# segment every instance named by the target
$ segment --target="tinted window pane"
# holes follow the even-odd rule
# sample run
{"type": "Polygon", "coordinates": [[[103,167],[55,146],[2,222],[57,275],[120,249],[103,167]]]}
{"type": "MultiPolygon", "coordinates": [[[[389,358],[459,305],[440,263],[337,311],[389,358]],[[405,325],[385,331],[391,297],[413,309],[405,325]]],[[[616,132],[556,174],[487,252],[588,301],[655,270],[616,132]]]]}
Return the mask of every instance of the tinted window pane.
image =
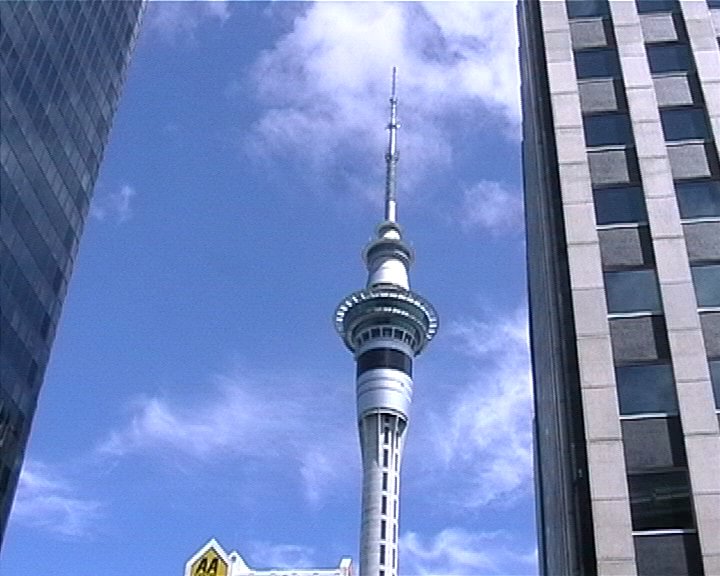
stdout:
{"type": "Polygon", "coordinates": [[[366,351],[357,358],[357,377],[369,370],[377,368],[389,368],[402,371],[409,375],[412,375],[412,360],[407,355],[400,351],[388,348],[377,348],[366,351]]]}
{"type": "Polygon", "coordinates": [[[678,5],[676,0],[636,0],[637,9],[639,13],[666,12],[670,12],[677,9],[678,5]]]}
{"type": "Polygon", "coordinates": [[[697,576],[703,574],[703,569],[699,543],[698,534],[652,534],[634,536],[637,565],[637,576],[697,576]]]}
{"type": "Polygon", "coordinates": [[[708,133],[707,124],[704,111],[698,108],[678,108],[680,109],[661,110],[660,115],[666,141],[671,141],[693,139],[703,139],[708,137],[708,133]]]}
{"type": "Polygon", "coordinates": [[[613,318],[609,319],[612,349],[616,366],[638,364],[644,362],[654,362],[669,358],[669,345],[663,316],[656,316],[647,316],[620,318],[613,318]]]}
{"type": "Polygon", "coordinates": [[[647,472],[651,470],[669,469],[686,466],[686,459],[682,432],[679,417],[673,417],[626,419],[621,421],[625,458],[628,474],[647,472]]]}
{"type": "Polygon", "coordinates": [[[648,364],[646,365],[625,366],[616,368],[616,381],[621,415],[631,415],[645,413],[677,413],[677,406],[672,369],[669,364],[648,364]]]}
{"type": "Polygon", "coordinates": [[[631,271],[608,272],[604,273],[607,300],[609,313],[619,313],[645,311],[660,312],[660,301],[655,270],[629,270],[631,271]]]}
{"type": "Polygon", "coordinates": [[[674,529],[693,528],[693,522],[690,499],[690,492],[686,470],[679,470],[670,472],[628,475],[632,523],[633,530],[674,529]]]}
{"type": "Polygon", "coordinates": [[[720,307],[720,264],[715,265],[699,266],[692,266],[691,270],[697,298],[698,305],[702,307],[720,307]]]}
{"type": "Polygon", "coordinates": [[[583,122],[586,142],[587,146],[619,145],[632,143],[632,134],[628,115],[624,113],[620,114],[606,114],[590,116],[585,117],[583,122]]]}
{"type": "Polygon", "coordinates": [[[616,51],[613,49],[602,49],[598,50],[587,50],[575,52],[575,61],[577,77],[580,79],[591,78],[616,77],[620,77],[619,63],[616,51]]]}
{"type": "Polygon", "coordinates": [[[691,68],[691,57],[686,44],[670,44],[668,45],[648,45],[646,48],[650,69],[652,73],[659,73],[675,71],[689,71],[691,68]]]}
{"type": "Polygon", "coordinates": [[[720,360],[709,361],[710,375],[715,398],[715,404],[716,408],[720,409],[720,360]]]}
{"type": "Polygon", "coordinates": [[[681,217],[686,218],[690,218],[720,216],[720,182],[709,180],[697,182],[678,182],[675,184],[681,217]]]}
{"type": "Polygon", "coordinates": [[[642,189],[638,187],[624,187],[595,190],[593,191],[597,224],[607,224],[637,222],[646,222],[647,218],[642,189]]]}
{"type": "Polygon", "coordinates": [[[574,18],[600,16],[608,15],[609,11],[607,0],[567,0],[567,10],[569,18],[574,18]]]}

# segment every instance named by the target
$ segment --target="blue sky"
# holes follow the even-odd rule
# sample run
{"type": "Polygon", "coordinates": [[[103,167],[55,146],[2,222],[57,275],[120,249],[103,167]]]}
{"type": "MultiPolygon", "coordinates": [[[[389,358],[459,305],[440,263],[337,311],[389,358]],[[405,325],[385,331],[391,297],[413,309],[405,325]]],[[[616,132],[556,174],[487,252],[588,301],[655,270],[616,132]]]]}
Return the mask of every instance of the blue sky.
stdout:
{"type": "Polygon", "coordinates": [[[360,505],[360,459],[355,420],[353,360],[332,328],[334,306],[367,280],[360,253],[381,217],[389,83],[392,66],[399,68],[399,218],[417,255],[410,283],[440,311],[440,333],[416,363],[414,404],[404,462],[401,508],[401,574],[406,575],[532,574],[536,567],[521,189],[517,47],[513,3],[167,3],[150,4],[113,128],[36,415],[22,478],[0,560],[6,574],[124,575],[130,573],[181,574],[184,562],[212,536],[255,567],[334,566],[344,554],[357,559],[360,505]]]}

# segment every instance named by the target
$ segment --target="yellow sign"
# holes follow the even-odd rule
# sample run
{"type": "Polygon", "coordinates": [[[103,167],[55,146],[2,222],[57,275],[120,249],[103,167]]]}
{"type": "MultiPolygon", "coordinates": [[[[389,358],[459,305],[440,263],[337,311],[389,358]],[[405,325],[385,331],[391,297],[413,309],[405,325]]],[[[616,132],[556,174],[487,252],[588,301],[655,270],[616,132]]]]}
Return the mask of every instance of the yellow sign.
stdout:
{"type": "Polygon", "coordinates": [[[203,555],[194,562],[191,568],[190,576],[228,576],[228,565],[218,554],[214,548],[210,547],[203,555]]]}

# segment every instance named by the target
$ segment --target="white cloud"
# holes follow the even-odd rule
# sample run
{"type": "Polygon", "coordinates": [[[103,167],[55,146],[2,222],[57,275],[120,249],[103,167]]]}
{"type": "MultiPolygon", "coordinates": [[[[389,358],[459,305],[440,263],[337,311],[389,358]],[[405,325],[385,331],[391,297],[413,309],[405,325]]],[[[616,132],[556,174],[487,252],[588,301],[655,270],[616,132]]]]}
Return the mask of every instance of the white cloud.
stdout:
{"type": "Polygon", "coordinates": [[[506,231],[523,231],[523,208],[520,191],[516,190],[511,190],[501,183],[483,180],[464,190],[463,204],[460,219],[465,229],[473,229],[478,228],[496,234],[506,231]]]}
{"type": "Polygon", "coordinates": [[[430,409],[430,426],[422,433],[435,454],[428,461],[440,466],[439,472],[445,475],[449,501],[458,509],[478,508],[493,503],[507,505],[532,490],[532,413],[526,311],[521,309],[512,316],[491,321],[466,320],[450,324],[448,331],[459,353],[470,357],[473,363],[472,375],[466,383],[457,387],[457,391],[438,407],[430,409]]]}
{"type": "Polygon", "coordinates": [[[146,18],[146,27],[151,30],[156,31],[167,40],[174,41],[182,37],[192,40],[195,38],[195,32],[202,23],[214,20],[222,25],[230,16],[230,12],[228,2],[224,0],[211,0],[197,1],[187,0],[179,1],[151,1],[146,18]]]}
{"type": "Polygon", "coordinates": [[[425,538],[414,532],[409,532],[400,537],[400,550],[403,566],[403,572],[410,575],[457,576],[475,576],[495,574],[530,574],[536,572],[536,554],[532,552],[519,552],[512,549],[510,536],[503,532],[486,532],[474,533],[458,528],[447,528],[430,538],[425,538]]]}
{"type": "Polygon", "coordinates": [[[311,567],[315,565],[315,550],[309,547],[295,544],[273,544],[265,542],[252,542],[249,547],[248,557],[257,558],[260,563],[253,567],[260,568],[293,569],[311,567]]]}
{"type": "Polygon", "coordinates": [[[249,147],[253,152],[269,158],[299,159],[305,169],[324,176],[333,168],[364,193],[366,174],[382,170],[382,152],[386,137],[380,127],[386,124],[391,67],[399,67],[402,186],[407,186],[436,167],[450,164],[454,152],[449,129],[453,121],[480,129],[490,113],[514,132],[519,124],[519,84],[514,4],[510,2],[430,3],[318,3],[308,6],[294,19],[293,28],[257,61],[253,77],[261,102],[268,108],[251,131],[249,147]]]}
{"type": "Polygon", "coordinates": [[[32,460],[27,460],[22,470],[12,511],[12,520],[20,524],[54,533],[60,536],[70,538],[91,537],[104,508],[100,502],[78,496],[76,488],[64,478],[47,466],[32,460]]]}
{"type": "Polygon", "coordinates": [[[133,404],[129,422],[111,433],[97,448],[101,455],[116,458],[140,453],[177,462],[250,459],[284,462],[284,467],[297,466],[302,480],[301,490],[308,504],[318,505],[323,497],[358,459],[347,462],[347,455],[355,445],[352,426],[346,426],[344,420],[352,412],[351,389],[347,399],[339,400],[331,394],[317,394],[323,383],[278,373],[263,375],[249,375],[240,370],[234,373],[215,377],[203,400],[174,402],[158,397],[143,397],[133,404]]]}
{"type": "Polygon", "coordinates": [[[132,199],[136,196],[136,192],[134,188],[128,185],[124,185],[115,191],[97,195],[93,200],[91,205],[90,212],[91,216],[100,221],[111,219],[118,223],[123,223],[130,219],[133,213],[131,205],[132,199]]]}

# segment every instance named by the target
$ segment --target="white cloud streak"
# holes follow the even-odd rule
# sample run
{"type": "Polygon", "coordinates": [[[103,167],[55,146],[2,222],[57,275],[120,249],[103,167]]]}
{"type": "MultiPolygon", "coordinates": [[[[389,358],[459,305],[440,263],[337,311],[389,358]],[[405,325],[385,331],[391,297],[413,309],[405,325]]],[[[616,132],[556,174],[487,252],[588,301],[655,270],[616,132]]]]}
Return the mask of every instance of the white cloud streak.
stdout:
{"type": "MultiPolygon", "coordinates": [[[[344,412],[331,393],[317,398],[317,390],[322,384],[280,374],[262,376],[238,373],[216,376],[205,399],[198,402],[173,403],[158,397],[142,397],[132,405],[129,423],[110,433],[97,449],[101,455],[115,458],[138,454],[170,458],[177,462],[207,461],[219,458],[224,460],[255,459],[265,461],[283,461],[298,467],[303,496],[310,505],[318,505],[323,497],[342,477],[347,468],[347,454],[355,445],[352,438],[353,427],[343,425],[344,412]]],[[[351,409],[350,398],[347,407],[351,409]]]]}
{"type": "Polygon", "coordinates": [[[19,524],[49,532],[64,538],[89,538],[93,536],[98,522],[103,514],[103,506],[100,502],[78,496],[78,491],[73,485],[51,468],[33,460],[27,460],[22,470],[12,511],[12,520],[19,524]]]}
{"type": "Polygon", "coordinates": [[[434,453],[428,460],[440,465],[438,472],[444,475],[449,501],[457,510],[476,509],[492,504],[507,506],[520,496],[532,493],[532,413],[526,311],[521,309],[512,316],[488,321],[469,319],[452,323],[448,330],[458,352],[471,358],[474,367],[471,377],[446,401],[431,409],[429,429],[422,432],[434,453]]]}
{"type": "Polygon", "coordinates": [[[200,1],[186,0],[180,1],[151,1],[146,18],[146,27],[150,30],[156,32],[167,41],[174,42],[182,38],[194,40],[197,29],[205,22],[213,21],[222,24],[230,17],[230,12],[228,2],[224,0],[208,0],[200,1]]]}
{"type": "Polygon", "coordinates": [[[112,220],[119,224],[126,222],[132,217],[133,213],[131,204],[132,200],[136,195],[135,189],[128,184],[122,186],[116,191],[104,193],[99,195],[94,198],[90,209],[90,215],[99,221],[112,220]]]}
{"type": "Polygon", "coordinates": [[[247,149],[264,157],[299,161],[306,170],[325,175],[334,168],[346,182],[365,193],[367,174],[382,169],[381,157],[385,136],[379,127],[385,125],[391,68],[399,67],[403,186],[410,186],[414,180],[436,167],[450,164],[455,150],[450,134],[452,120],[482,128],[490,114],[504,122],[514,132],[519,124],[519,84],[514,9],[512,2],[428,3],[349,3],[321,2],[308,6],[294,19],[293,28],[258,60],[252,78],[261,103],[268,108],[252,129],[247,149]]]}
{"type": "Polygon", "coordinates": [[[466,188],[463,193],[463,204],[459,219],[467,231],[478,230],[486,231],[496,235],[508,231],[523,231],[523,208],[520,191],[510,189],[502,183],[483,180],[470,187],[466,188]]]}
{"type": "Polygon", "coordinates": [[[475,533],[459,528],[447,528],[432,537],[424,537],[414,532],[408,532],[400,538],[400,549],[403,565],[403,572],[409,575],[456,576],[506,575],[511,574],[530,574],[536,572],[536,554],[532,552],[520,552],[513,550],[508,534],[501,532],[485,532],[475,533]]]}
{"type": "Polygon", "coordinates": [[[289,569],[305,568],[315,566],[315,549],[310,547],[293,544],[273,544],[266,542],[254,542],[250,544],[248,557],[261,559],[262,565],[257,565],[256,568],[261,566],[266,568],[289,569]]]}

